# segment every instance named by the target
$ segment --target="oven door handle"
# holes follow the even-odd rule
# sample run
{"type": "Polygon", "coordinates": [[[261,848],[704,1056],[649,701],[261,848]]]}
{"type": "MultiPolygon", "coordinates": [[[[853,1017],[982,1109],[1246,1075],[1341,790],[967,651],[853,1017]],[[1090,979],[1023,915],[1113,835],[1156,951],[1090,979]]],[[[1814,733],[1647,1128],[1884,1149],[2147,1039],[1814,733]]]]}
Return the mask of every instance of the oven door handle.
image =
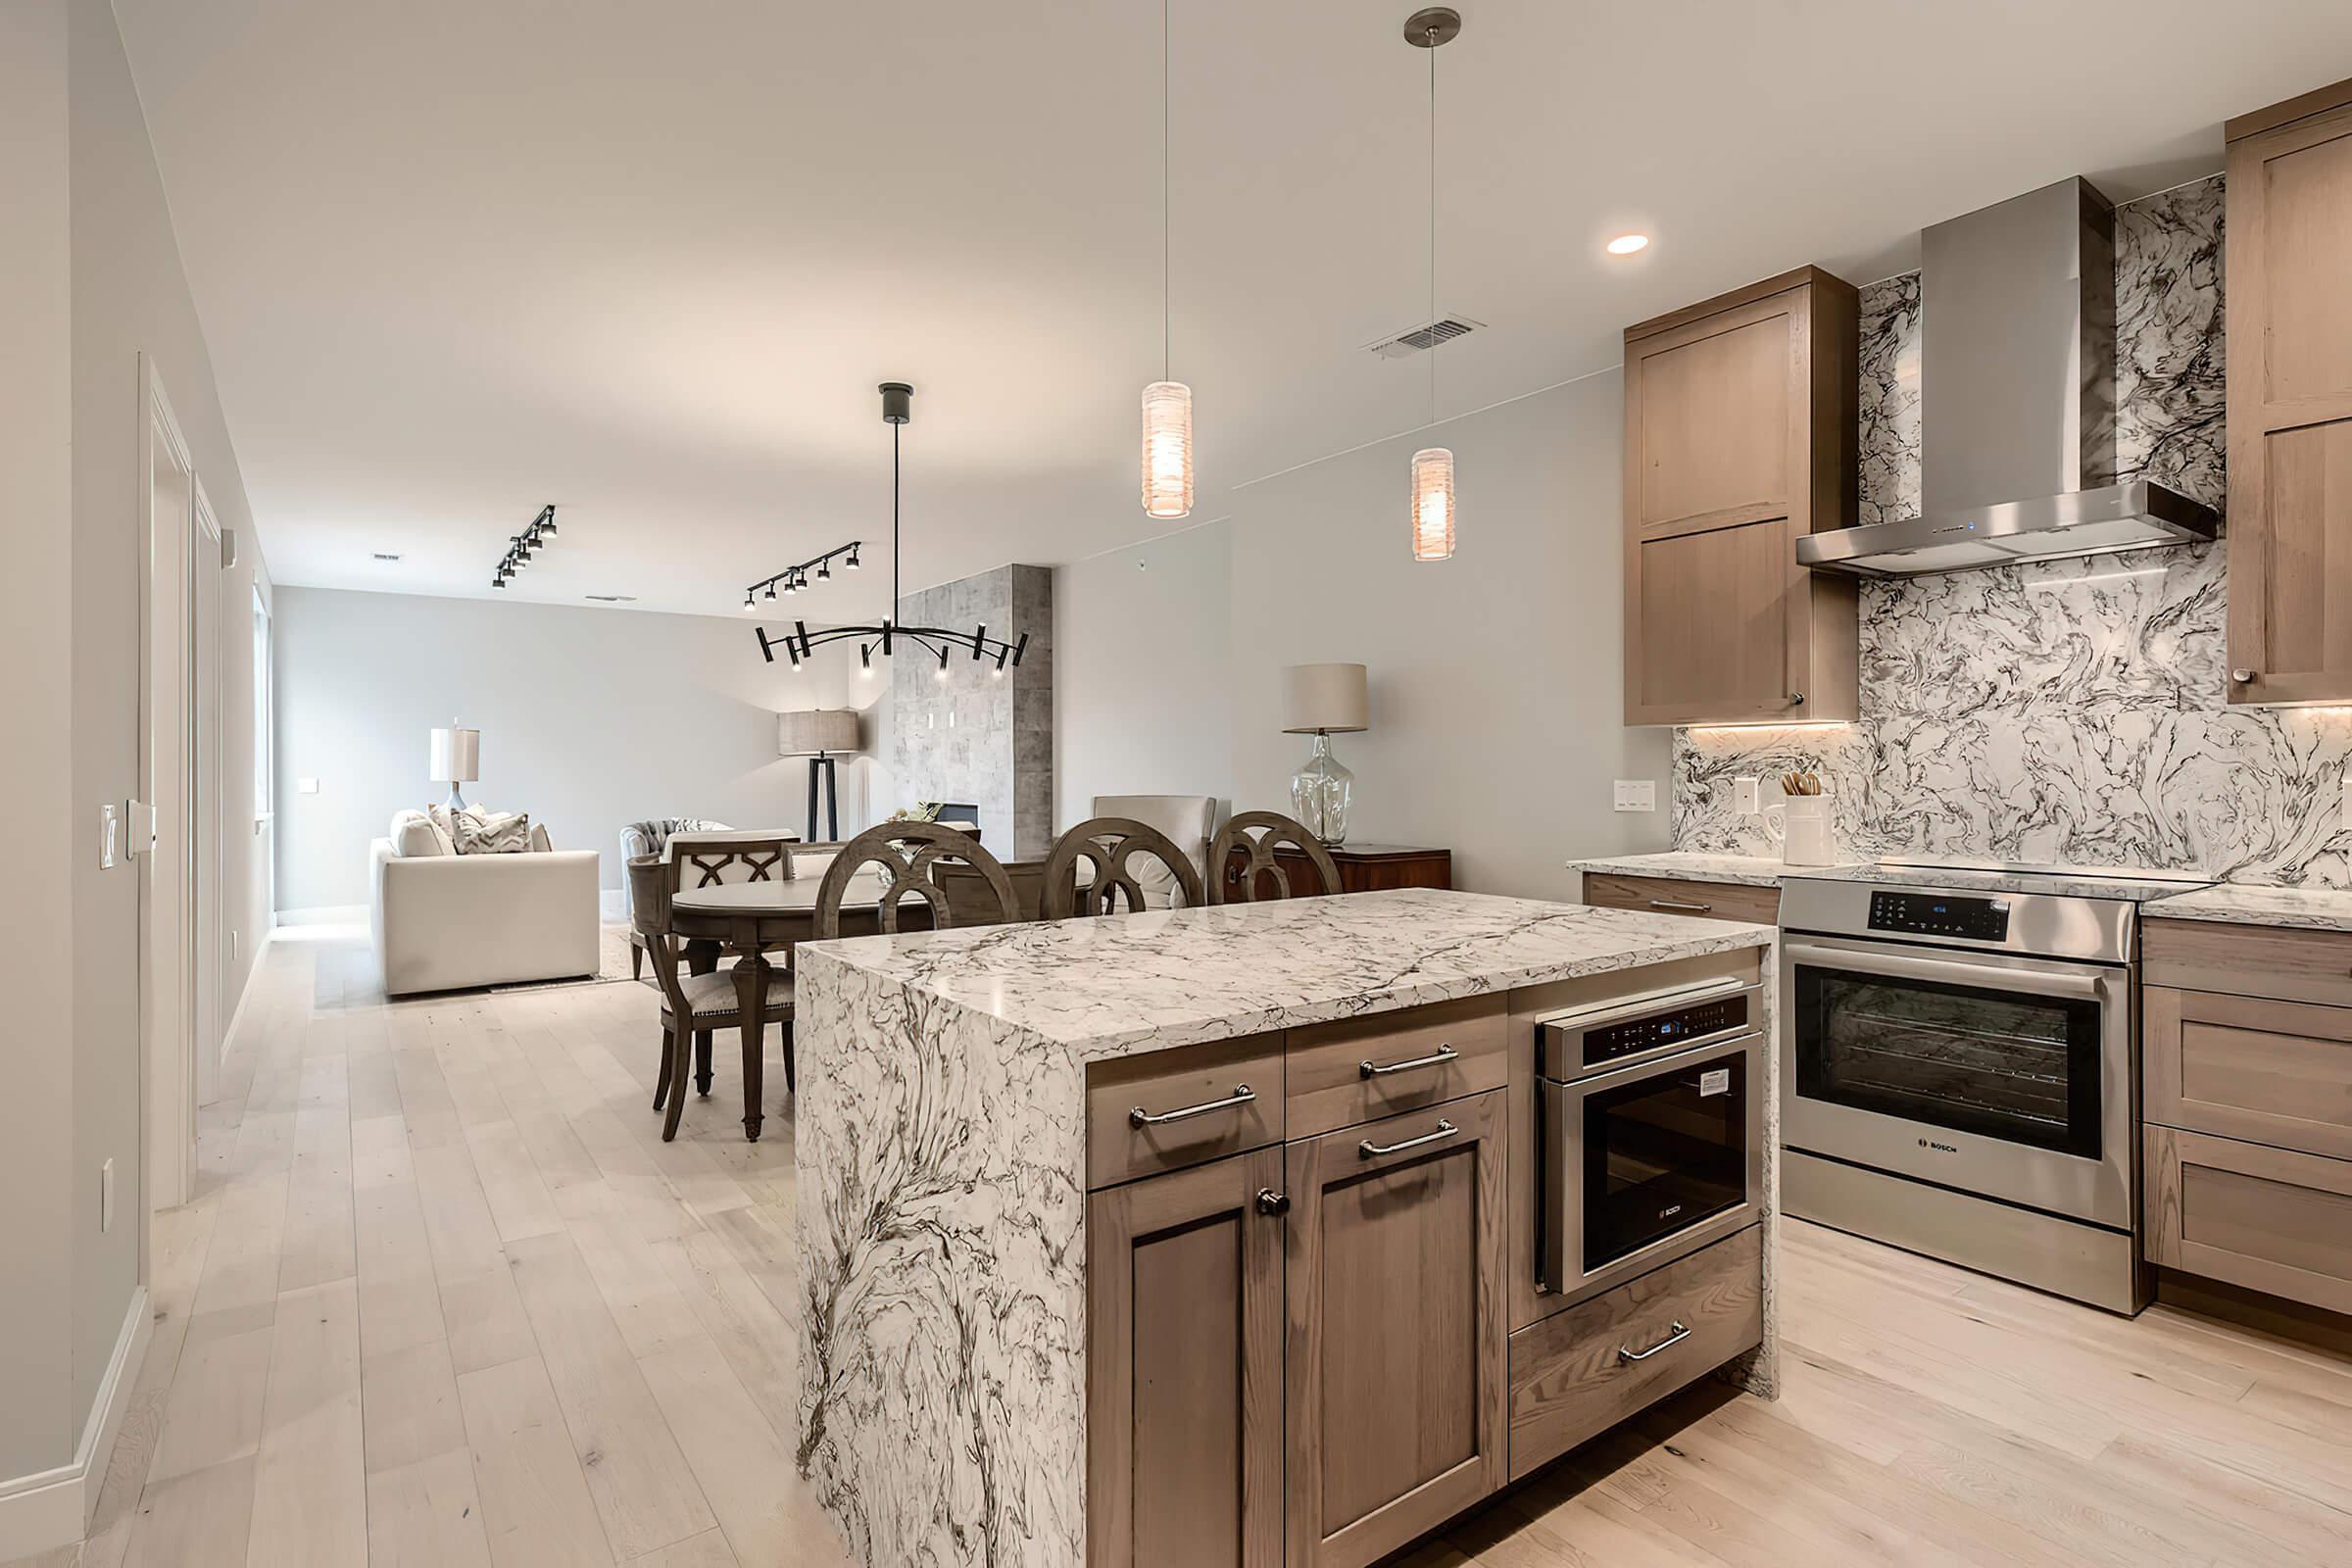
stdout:
{"type": "Polygon", "coordinates": [[[1858,973],[2013,991],[2029,994],[2102,1001],[2108,996],[2109,980],[2105,974],[2062,972],[1917,956],[1905,954],[1823,947],[1792,941],[1785,947],[1791,964],[1809,964],[1858,973]]]}

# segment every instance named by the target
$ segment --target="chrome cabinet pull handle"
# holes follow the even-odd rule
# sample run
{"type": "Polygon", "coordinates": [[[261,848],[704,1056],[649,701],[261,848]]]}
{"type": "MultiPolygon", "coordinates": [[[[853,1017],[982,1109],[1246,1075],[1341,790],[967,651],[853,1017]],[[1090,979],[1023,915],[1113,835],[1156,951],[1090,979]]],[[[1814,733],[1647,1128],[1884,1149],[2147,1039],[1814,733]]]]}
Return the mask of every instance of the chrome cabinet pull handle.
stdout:
{"type": "Polygon", "coordinates": [[[1260,1189],[1255,1196],[1255,1206],[1260,1214],[1279,1218],[1288,1213],[1292,1205],[1290,1195],[1269,1189],[1260,1189]]]}
{"type": "Polygon", "coordinates": [[[1449,1120],[1440,1119],[1436,1130],[1428,1134],[1390,1145],[1377,1145],[1368,1140],[1359,1143],[1359,1158],[1371,1159],[1437,1143],[1453,1137],[1459,1131],[1449,1120]]]}
{"type": "Polygon", "coordinates": [[[1621,1346],[1617,1353],[1621,1364],[1635,1364],[1652,1357],[1688,1338],[1692,1332],[1690,1328],[1678,1319],[1672,1325],[1672,1331],[1668,1337],[1650,1348],[1637,1352],[1621,1346]]]}
{"type": "Polygon", "coordinates": [[[1678,901],[1653,898],[1648,901],[1649,906],[1659,909],[1692,912],[1710,912],[1712,907],[1711,904],[1678,901]]]}
{"type": "Polygon", "coordinates": [[[1442,1065],[1458,1059],[1459,1054],[1447,1043],[1441,1043],[1436,1052],[1424,1055],[1389,1064],[1377,1064],[1368,1059],[1359,1062],[1359,1076],[1366,1079],[1426,1067],[1442,1065]]]}
{"type": "Polygon", "coordinates": [[[2254,680],[2256,672],[2249,668],[2232,668],[2230,673],[2233,681],[2240,684],[2248,684],[2254,680]]]}
{"type": "Polygon", "coordinates": [[[1222,1099],[1202,1102],[1156,1114],[1148,1112],[1141,1105],[1131,1108],[1128,1119],[1132,1128],[1141,1128],[1176,1122],[1218,1111],[1236,1108],[1253,1102],[1257,1096],[1247,1084],[1237,1085],[1232,1095],[1222,1099]]]}

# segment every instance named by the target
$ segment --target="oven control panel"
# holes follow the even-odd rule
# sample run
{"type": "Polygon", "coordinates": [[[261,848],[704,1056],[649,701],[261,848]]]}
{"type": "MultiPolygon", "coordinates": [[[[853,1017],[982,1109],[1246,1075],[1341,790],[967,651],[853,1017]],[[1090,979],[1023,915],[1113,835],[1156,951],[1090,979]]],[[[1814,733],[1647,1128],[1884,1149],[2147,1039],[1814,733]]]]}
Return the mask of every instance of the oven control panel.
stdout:
{"type": "Polygon", "coordinates": [[[1749,1017],[1749,994],[1743,993],[1589,1029],[1585,1034],[1583,1059],[1588,1067],[1745,1026],[1749,1017]]]}
{"type": "Polygon", "coordinates": [[[1992,942],[2008,940],[2010,906],[2005,899],[1943,894],[1874,890],[1871,894],[1868,922],[1870,930],[1912,935],[1939,936],[1992,942]]]}

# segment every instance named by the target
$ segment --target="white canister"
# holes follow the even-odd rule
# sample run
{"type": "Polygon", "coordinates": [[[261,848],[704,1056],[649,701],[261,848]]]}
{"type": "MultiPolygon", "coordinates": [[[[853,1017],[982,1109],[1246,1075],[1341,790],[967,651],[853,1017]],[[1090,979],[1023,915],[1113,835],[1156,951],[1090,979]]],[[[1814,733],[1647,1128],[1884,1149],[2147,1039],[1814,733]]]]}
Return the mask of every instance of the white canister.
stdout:
{"type": "Polygon", "coordinates": [[[1795,866],[1827,866],[1837,863],[1830,802],[1826,795],[1785,797],[1784,801],[1768,808],[1764,813],[1766,829],[1781,846],[1784,863],[1795,866]]]}

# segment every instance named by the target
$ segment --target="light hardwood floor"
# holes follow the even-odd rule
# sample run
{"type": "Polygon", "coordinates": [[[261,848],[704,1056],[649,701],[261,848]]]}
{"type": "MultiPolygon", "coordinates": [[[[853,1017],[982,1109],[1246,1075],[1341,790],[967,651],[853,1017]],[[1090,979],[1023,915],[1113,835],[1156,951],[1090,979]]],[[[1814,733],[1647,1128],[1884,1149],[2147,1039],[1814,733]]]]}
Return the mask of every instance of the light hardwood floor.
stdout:
{"type": "MultiPolygon", "coordinates": [[[[202,1118],[200,1196],[155,1221],[157,1327],[88,1543],[36,1560],[45,1568],[232,1564],[834,1565],[840,1541],[794,1474],[790,1102],[774,1093],[763,1143],[745,1145],[725,1047],[711,1099],[690,1101],[680,1141],[663,1147],[649,1100],[657,1051],[653,993],[626,983],[384,1003],[361,937],[326,930],[285,933],[266,950],[219,1102],[202,1118]]],[[[1792,1564],[2352,1564],[2352,1363],[2159,1307],[2132,1323],[1793,1222],[1784,1269],[1787,1397],[1775,1404],[1702,1388],[1597,1442],[1404,1559],[1414,1568],[1792,1564]]]]}

